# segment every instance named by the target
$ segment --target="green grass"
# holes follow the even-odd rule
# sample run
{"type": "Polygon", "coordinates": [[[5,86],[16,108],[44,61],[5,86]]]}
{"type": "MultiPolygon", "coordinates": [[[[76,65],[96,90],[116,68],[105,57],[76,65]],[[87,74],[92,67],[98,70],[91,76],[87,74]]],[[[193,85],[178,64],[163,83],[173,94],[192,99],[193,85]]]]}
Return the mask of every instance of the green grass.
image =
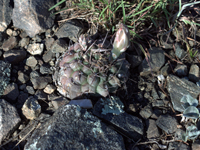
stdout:
{"type": "MultiPolygon", "coordinates": [[[[93,14],[93,18],[92,23],[103,26],[104,29],[108,30],[112,29],[111,30],[113,33],[116,28],[115,27],[118,22],[122,22],[127,25],[130,29],[132,35],[139,37],[136,33],[138,29],[138,25],[143,26],[147,26],[152,22],[156,28],[157,27],[159,26],[158,23],[161,19],[165,18],[167,23],[168,27],[170,27],[170,18],[172,15],[171,9],[172,11],[175,6],[178,6],[178,0],[160,0],[156,1],[140,0],[135,0],[134,2],[130,1],[120,0],[122,1],[114,0],[80,0],[78,1],[71,1],[73,6],[77,9],[76,10],[82,12],[80,11],[91,13],[93,14]]],[[[63,3],[66,0],[62,0],[54,6],[49,9],[50,10],[63,3]]],[[[65,8],[61,10],[66,10],[69,8],[65,8]]]]}
{"type": "MultiPolygon", "coordinates": [[[[75,13],[76,12],[78,13],[71,17],[72,19],[77,18],[83,18],[87,20],[91,24],[97,27],[103,27],[103,29],[109,31],[113,34],[116,30],[116,26],[120,21],[127,25],[130,31],[131,37],[131,41],[135,41],[137,39],[139,42],[144,40],[145,35],[141,36],[140,33],[145,29],[149,28],[155,31],[146,34],[153,34],[153,32],[158,35],[159,29],[163,29],[168,32],[163,33],[168,35],[172,30],[176,29],[176,25],[178,24],[178,20],[183,12],[187,7],[192,5],[199,4],[200,1],[196,2],[186,3],[182,4],[180,0],[152,0],[154,1],[146,0],[138,0],[130,1],[120,0],[122,1],[116,0],[76,0],[72,1],[68,0],[69,4],[71,2],[72,7],[68,8],[63,8],[58,12],[53,14],[59,13],[63,11],[67,11],[73,8],[75,13]]],[[[181,21],[188,25],[193,26],[200,26],[200,24],[192,20],[187,19],[187,17],[182,17],[181,21]]],[[[186,42],[187,50],[193,59],[198,52],[193,52],[186,42]]],[[[52,11],[56,7],[63,4],[67,0],[61,0],[60,2],[53,6],[48,10],[52,11]]]]}

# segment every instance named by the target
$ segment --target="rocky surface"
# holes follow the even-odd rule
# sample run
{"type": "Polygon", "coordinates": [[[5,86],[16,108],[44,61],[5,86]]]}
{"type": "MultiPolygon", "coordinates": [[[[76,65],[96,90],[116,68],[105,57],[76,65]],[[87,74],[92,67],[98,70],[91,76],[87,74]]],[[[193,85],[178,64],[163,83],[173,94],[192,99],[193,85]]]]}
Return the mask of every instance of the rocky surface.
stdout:
{"type": "Polygon", "coordinates": [[[56,111],[52,117],[47,121],[42,124],[39,128],[35,130],[25,146],[24,150],[32,150],[39,149],[43,150],[48,149],[53,149],[57,150],[62,149],[98,149],[103,150],[107,149],[118,150],[124,150],[125,148],[122,136],[117,133],[116,131],[112,130],[108,127],[96,117],[91,114],[85,109],[81,109],[80,107],[72,105],[65,105],[65,106],[56,111]]]}
{"type": "MultiPolygon", "coordinates": [[[[160,44],[154,44],[150,42],[151,48],[147,49],[146,58],[137,46],[131,43],[129,48],[125,54],[127,60],[130,64],[130,76],[125,85],[120,87],[115,94],[110,94],[105,98],[88,94],[82,96],[73,100],[67,98],[60,95],[52,78],[57,61],[73,42],[77,42],[79,35],[87,31],[88,27],[87,23],[81,19],[71,20],[62,24],[57,23],[58,16],[53,15],[47,10],[56,3],[54,0],[45,1],[45,0],[26,1],[14,0],[13,3],[9,1],[0,1],[1,14],[0,17],[0,124],[0,149],[4,150],[15,149],[49,149],[95,149],[128,150],[132,149],[137,150],[152,149],[150,150],[169,149],[167,150],[178,149],[184,150],[191,149],[199,149],[200,145],[199,139],[194,141],[190,140],[183,142],[182,136],[185,132],[186,127],[190,124],[194,124],[194,120],[189,119],[187,123],[180,120],[184,110],[181,98],[185,95],[189,94],[194,98],[199,100],[200,89],[199,70],[199,61],[188,57],[187,50],[180,41],[183,35],[178,35],[172,32],[176,39],[165,35],[159,36],[160,44]]],[[[92,38],[101,38],[107,35],[98,33],[92,38]]],[[[196,125],[200,130],[200,123],[198,119],[196,125]]],[[[200,36],[200,29],[197,33],[197,40],[200,36]]],[[[108,41],[113,39],[108,36],[108,41]]],[[[200,55],[197,54],[196,58],[200,58],[200,55]]]]}

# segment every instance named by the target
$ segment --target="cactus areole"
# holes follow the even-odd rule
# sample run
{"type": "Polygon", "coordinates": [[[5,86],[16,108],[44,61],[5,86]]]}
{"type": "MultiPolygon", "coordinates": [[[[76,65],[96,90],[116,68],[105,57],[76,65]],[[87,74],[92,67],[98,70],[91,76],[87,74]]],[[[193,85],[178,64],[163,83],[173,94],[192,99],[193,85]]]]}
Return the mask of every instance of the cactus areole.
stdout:
{"type": "Polygon", "coordinates": [[[108,96],[110,92],[113,93],[127,81],[129,73],[129,64],[126,60],[124,54],[121,54],[127,49],[129,42],[129,32],[126,26],[121,23],[118,30],[112,47],[105,44],[105,39],[93,40],[88,37],[81,35],[78,42],[70,46],[67,50],[57,61],[55,67],[55,71],[53,75],[53,79],[57,87],[57,90],[64,96],[73,99],[82,95],[91,93],[96,95],[100,95],[104,97],[108,96]]]}

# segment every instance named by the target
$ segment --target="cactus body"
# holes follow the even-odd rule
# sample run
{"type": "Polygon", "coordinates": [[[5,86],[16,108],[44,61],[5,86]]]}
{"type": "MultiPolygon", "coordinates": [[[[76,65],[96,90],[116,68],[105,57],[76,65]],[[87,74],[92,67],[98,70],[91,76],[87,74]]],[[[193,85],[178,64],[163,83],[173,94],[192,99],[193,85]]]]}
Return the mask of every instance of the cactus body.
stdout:
{"type": "Polygon", "coordinates": [[[98,94],[105,97],[111,92],[115,92],[128,78],[128,74],[129,64],[125,59],[125,55],[121,55],[114,61],[110,62],[109,58],[112,54],[112,47],[105,44],[106,43],[104,39],[100,40],[93,41],[88,37],[84,37],[83,35],[79,38],[79,42],[69,47],[68,49],[57,61],[54,74],[53,79],[57,87],[57,90],[64,96],[73,99],[83,94],[88,93],[98,94]]]}

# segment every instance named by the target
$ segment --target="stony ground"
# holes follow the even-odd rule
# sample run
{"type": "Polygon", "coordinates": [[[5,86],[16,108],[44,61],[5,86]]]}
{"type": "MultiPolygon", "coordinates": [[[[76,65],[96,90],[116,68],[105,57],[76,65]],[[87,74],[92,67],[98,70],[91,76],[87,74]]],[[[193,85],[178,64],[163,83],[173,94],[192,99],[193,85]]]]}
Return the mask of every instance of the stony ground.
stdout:
{"type": "MultiPolygon", "coordinates": [[[[56,3],[52,0],[47,1],[34,0],[37,2],[20,2],[20,0],[14,0],[14,4],[8,1],[2,2],[0,16],[1,26],[0,31],[0,93],[1,97],[0,102],[0,149],[4,150],[17,149],[46,149],[50,150],[73,149],[85,149],[140,150],[149,149],[154,150],[165,149],[169,150],[176,149],[187,150],[191,149],[195,150],[200,149],[200,141],[198,137],[194,142],[191,140],[184,142],[182,136],[189,124],[193,124],[197,126],[196,133],[200,126],[200,122],[193,123],[191,119],[185,121],[181,121],[181,115],[184,111],[181,99],[184,95],[190,95],[194,98],[199,100],[200,87],[199,86],[199,62],[200,56],[198,52],[194,59],[189,56],[182,42],[183,35],[171,34],[164,34],[159,36],[159,45],[153,41],[149,41],[148,57],[145,58],[142,52],[133,42],[125,53],[127,59],[130,64],[130,74],[129,78],[124,86],[118,89],[117,93],[111,94],[106,98],[84,95],[77,100],[71,100],[59,94],[56,86],[52,79],[53,69],[57,60],[67,49],[73,42],[77,42],[77,36],[88,30],[88,24],[80,20],[71,20],[60,25],[55,23],[55,16],[50,16],[48,8],[56,3]]],[[[93,38],[100,39],[104,39],[105,35],[97,32],[93,38]]],[[[200,29],[198,28],[196,35],[196,40],[200,40],[200,29]]],[[[190,47],[195,47],[196,42],[189,40],[190,47]]],[[[108,42],[111,38],[108,35],[108,42]]],[[[179,28],[181,31],[181,24],[179,28]]]]}

